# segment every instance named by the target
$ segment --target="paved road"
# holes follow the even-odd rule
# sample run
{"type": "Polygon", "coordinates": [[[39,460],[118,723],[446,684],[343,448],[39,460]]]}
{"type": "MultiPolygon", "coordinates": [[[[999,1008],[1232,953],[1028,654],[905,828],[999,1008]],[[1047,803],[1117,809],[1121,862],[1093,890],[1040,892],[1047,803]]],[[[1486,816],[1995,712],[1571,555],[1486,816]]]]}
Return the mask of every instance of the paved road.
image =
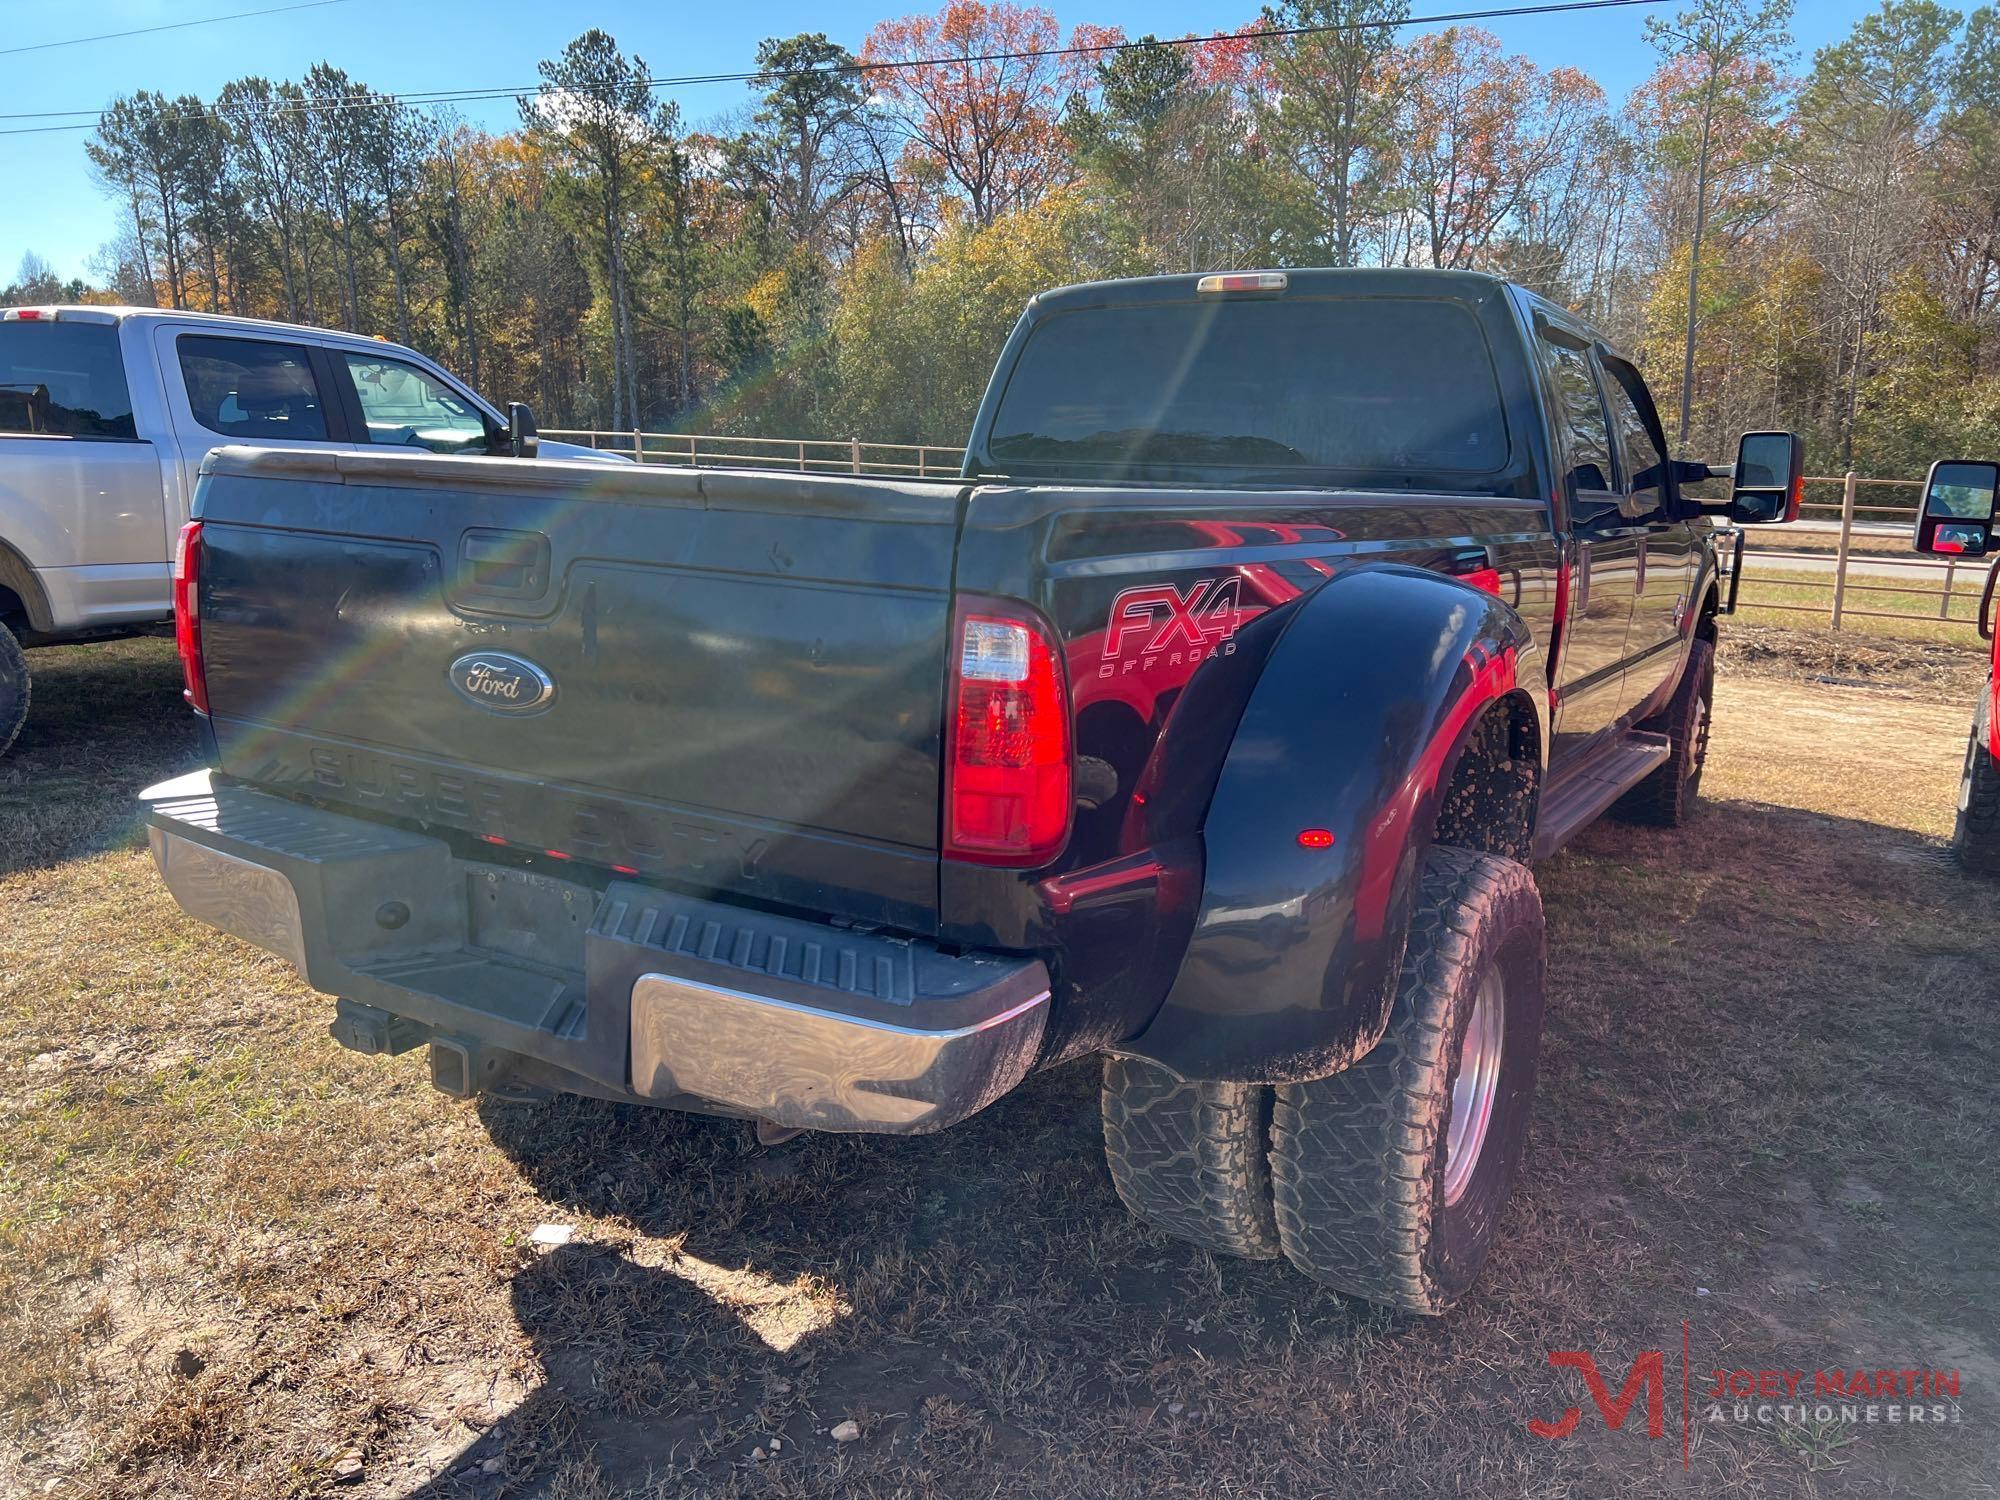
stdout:
{"type": "MultiPolygon", "coordinates": [[[[1912,524],[1907,521],[1864,521],[1857,520],[1852,527],[1853,534],[1859,536],[1909,538],[1912,524]]],[[[1839,519],[1803,518],[1778,528],[1766,528],[1765,534],[1805,533],[1838,535],[1840,528],[1839,519]]]]}
{"type": "MultiPolygon", "coordinates": [[[[1981,559],[1950,565],[1946,560],[1922,556],[1899,557],[1872,553],[1850,553],[1847,574],[1909,583],[1913,588],[1929,591],[1942,589],[1948,574],[1956,590],[1978,587],[1991,560],[1981,559]]],[[[1835,570],[1837,559],[1831,554],[1777,554],[1759,547],[1754,538],[1745,556],[1745,578],[1780,572],[1831,575],[1835,570]]]]}

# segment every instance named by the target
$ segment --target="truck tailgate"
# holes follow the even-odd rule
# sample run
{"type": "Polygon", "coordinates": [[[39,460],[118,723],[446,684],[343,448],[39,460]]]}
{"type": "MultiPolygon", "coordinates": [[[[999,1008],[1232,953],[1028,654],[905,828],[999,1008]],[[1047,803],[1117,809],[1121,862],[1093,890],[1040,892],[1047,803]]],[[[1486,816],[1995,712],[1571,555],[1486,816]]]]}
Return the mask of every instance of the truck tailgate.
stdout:
{"type": "Polygon", "coordinates": [[[201,488],[203,646],[221,770],[239,780],[613,870],[919,932],[935,930],[941,713],[958,497],[950,489],[873,479],[442,458],[223,449],[211,458],[201,488]]]}

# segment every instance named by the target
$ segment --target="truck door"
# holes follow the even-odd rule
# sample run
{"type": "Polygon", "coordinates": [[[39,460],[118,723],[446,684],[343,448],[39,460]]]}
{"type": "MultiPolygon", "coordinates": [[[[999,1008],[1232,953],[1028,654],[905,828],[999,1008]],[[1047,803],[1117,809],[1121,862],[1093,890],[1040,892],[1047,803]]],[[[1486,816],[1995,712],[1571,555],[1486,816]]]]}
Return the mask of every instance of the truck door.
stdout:
{"type": "Polygon", "coordinates": [[[128,382],[118,313],[96,308],[23,308],[0,314],[0,562],[25,564],[31,575],[8,580],[23,597],[46,601],[49,625],[58,630],[163,618],[170,610],[154,441],[160,436],[128,382]]]}
{"type": "Polygon", "coordinates": [[[352,450],[333,391],[332,372],[323,349],[307,342],[224,325],[211,326],[167,321],[155,329],[155,352],[161,372],[167,408],[179,451],[177,465],[162,465],[178,483],[178,495],[169,495],[169,518],[176,528],[187,516],[202,461],[213,448],[232,442],[269,446],[352,450]]]}
{"type": "Polygon", "coordinates": [[[1538,342],[1551,397],[1552,428],[1568,515],[1566,554],[1570,564],[1569,615],[1557,669],[1558,698],[1552,758],[1561,760],[1617,726],[1625,709],[1624,666],[1636,587],[1639,552],[1647,531],[1624,514],[1617,488],[1610,425],[1586,341],[1553,324],[1538,318],[1538,342]]]}
{"type": "Polygon", "coordinates": [[[1697,549],[1691,522],[1668,514],[1664,448],[1656,435],[1657,413],[1649,424],[1639,402],[1652,406],[1638,371],[1616,357],[1599,357],[1620,459],[1621,510],[1628,519],[1643,528],[1632,624],[1626,650],[1626,680],[1623,692],[1633,713],[1657,708],[1656,698],[1677,675],[1688,637],[1697,549]]]}

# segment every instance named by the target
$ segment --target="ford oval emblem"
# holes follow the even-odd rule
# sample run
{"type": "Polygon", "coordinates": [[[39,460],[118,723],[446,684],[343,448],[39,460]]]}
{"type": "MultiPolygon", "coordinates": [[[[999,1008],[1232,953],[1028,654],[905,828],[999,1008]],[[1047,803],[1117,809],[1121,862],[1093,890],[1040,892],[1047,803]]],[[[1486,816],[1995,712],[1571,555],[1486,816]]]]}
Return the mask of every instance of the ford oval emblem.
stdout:
{"type": "Polygon", "coordinates": [[[555,697],[555,682],[539,665],[507,652],[483,651],[463,655],[451,663],[447,676],[454,690],[474,705],[500,714],[523,715],[544,710],[555,697]]]}

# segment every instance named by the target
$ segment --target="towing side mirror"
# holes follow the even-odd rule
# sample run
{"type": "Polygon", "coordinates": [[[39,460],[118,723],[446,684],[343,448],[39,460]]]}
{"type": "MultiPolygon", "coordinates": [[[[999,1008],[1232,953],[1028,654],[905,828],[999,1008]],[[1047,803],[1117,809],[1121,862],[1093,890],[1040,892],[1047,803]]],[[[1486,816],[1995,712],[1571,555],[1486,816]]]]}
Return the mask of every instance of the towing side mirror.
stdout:
{"type": "Polygon", "coordinates": [[[526,403],[514,402],[508,406],[508,450],[512,457],[533,458],[537,456],[539,443],[537,424],[531,408],[526,403]]]}
{"type": "Polygon", "coordinates": [[[1786,523],[1797,518],[1803,493],[1804,443],[1794,432],[1748,432],[1741,437],[1732,478],[1732,491],[1727,513],[1730,519],[1742,524],[1786,523]]]}
{"type": "Polygon", "coordinates": [[[2000,464],[1982,461],[1942,460],[1933,463],[1926,479],[1923,502],[1918,515],[1914,543],[1919,552],[1956,556],[1982,556],[1991,549],[1996,507],[2000,505],[2000,464]]]}

